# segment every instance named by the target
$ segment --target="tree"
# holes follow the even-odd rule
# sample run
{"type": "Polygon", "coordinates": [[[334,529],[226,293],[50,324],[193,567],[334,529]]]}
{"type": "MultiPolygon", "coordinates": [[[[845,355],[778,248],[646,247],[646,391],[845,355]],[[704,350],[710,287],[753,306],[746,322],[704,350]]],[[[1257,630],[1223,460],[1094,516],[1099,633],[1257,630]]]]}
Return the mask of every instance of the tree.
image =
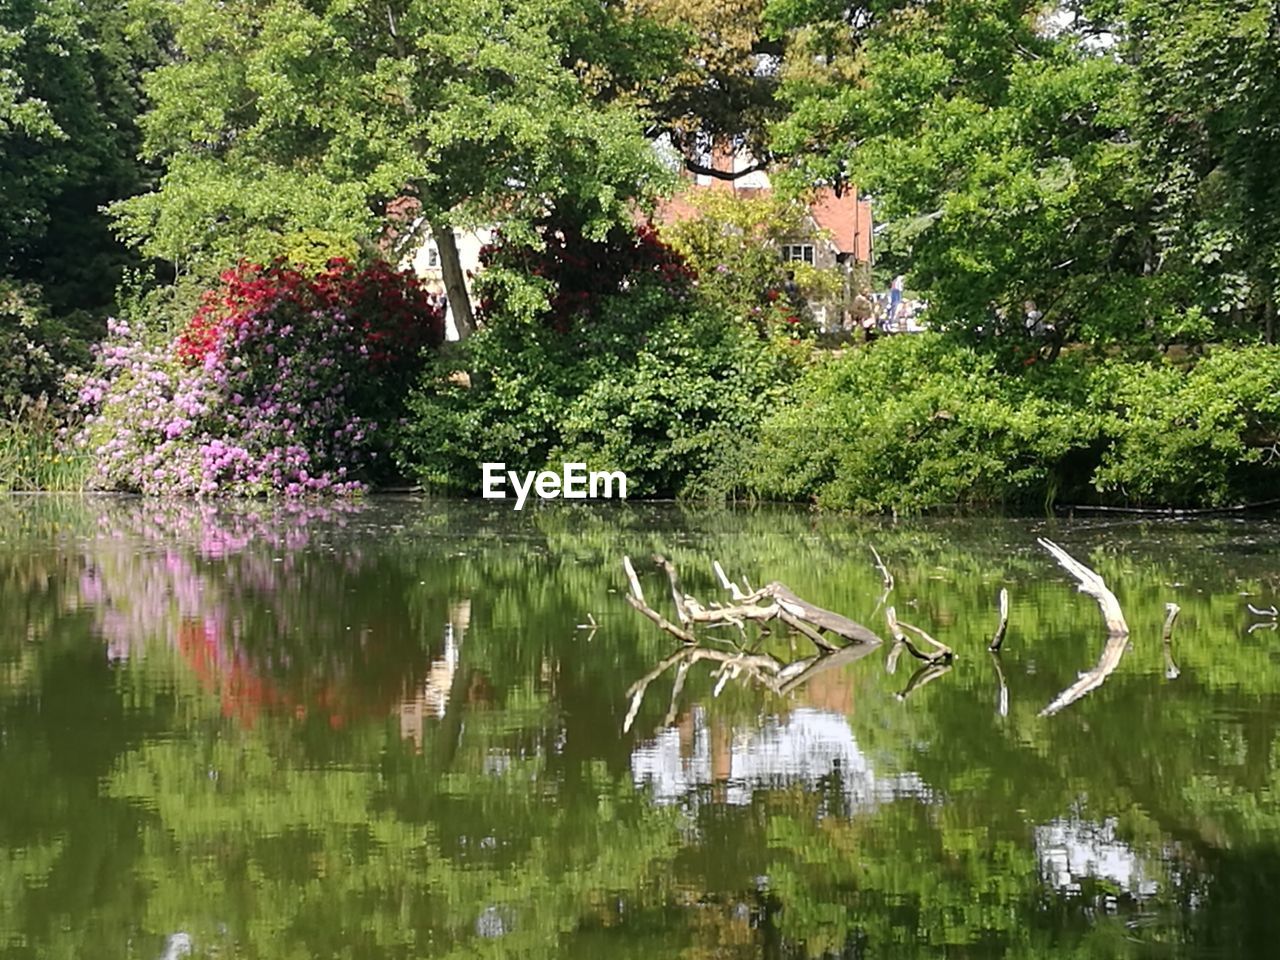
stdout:
{"type": "Polygon", "coordinates": [[[782,105],[777,101],[778,65],[785,46],[780,38],[768,34],[763,16],[768,0],[626,0],[628,6],[679,32],[684,40],[682,55],[668,77],[651,93],[652,132],[666,136],[678,152],[682,164],[688,172],[731,180],[767,166],[771,156],[767,125],[782,117],[782,105]],[[727,172],[705,162],[707,152],[725,145],[743,149],[756,161],[748,169],[727,172]]]}
{"type": "Polygon", "coordinates": [[[234,257],[270,255],[290,233],[309,228],[371,238],[389,201],[406,194],[415,198],[439,246],[447,290],[462,332],[471,328],[471,311],[451,231],[456,225],[498,221],[517,235],[549,208],[571,209],[590,234],[630,217],[632,198],[646,198],[666,175],[645,137],[633,101],[622,95],[658,69],[642,56],[624,55],[627,14],[581,0],[392,0],[388,3],[231,0],[139,0],[138,15],[160,18],[173,34],[177,56],[146,79],[152,107],[144,119],[146,155],[168,164],[158,188],[115,205],[118,229],[146,253],[172,260],[183,270],[204,271],[234,257]]]}
{"type": "Polygon", "coordinates": [[[56,316],[107,305],[127,257],[110,233],[100,205],[139,189],[147,173],[135,159],[140,138],[135,123],[140,104],[138,76],[149,59],[150,42],[131,33],[118,5],[100,0],[13,0],[0,9],[0,277],[38,286],[56,316]]]}
{"type": "Polygon", "coordinates": [[[928,291],[934,321],[968,330],[1022,332],[1027,302],[1032,300],[1059,336],[1072,334],[1108,341],[1138,333],[1149,312],[1150,211],[1137,148],[1129,135],[1124,66],[1043,20],[1044,3],[1024,2],[995,5],[964,0],[918,4],[835,5],[817,20],[809,6],[780,2],[772,10],[776,21],[804,38],[784,73],[782,94],[791,113],[777,131],[776,147],[793,159],[801,182],[855,180],[876,197],[879,213],[909,250],[912,285],[928,291]]]}
{"type": "Polygon", "coordinates": [[[1274,173],[1280,166],[1280,77],[1274,67],[1280,55],[1280,8],[1263,0],[1181,0],[1171,3],[1129,0],[1113,11],[1115,4],[1085,4],[1085,11],[1101,18],[1112,11],[1107,26],[1114,31],[1125,59],[1133,65],[1133,102],[1137,112],[1136,125],[1153,178],[1160,215],[1162,268],[1188,275],[1188,299],[1195,309],[1209,316],[1228,314],[1274,342],[1277,288],[1280,277],[1280,185],[1274,173]]]}

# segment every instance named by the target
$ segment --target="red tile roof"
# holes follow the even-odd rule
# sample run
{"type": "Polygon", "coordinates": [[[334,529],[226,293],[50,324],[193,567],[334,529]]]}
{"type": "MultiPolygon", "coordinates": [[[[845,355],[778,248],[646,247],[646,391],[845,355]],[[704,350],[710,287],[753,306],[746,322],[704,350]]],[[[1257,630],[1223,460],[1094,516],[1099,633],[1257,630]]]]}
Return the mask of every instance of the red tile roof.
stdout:
{"type": "MultiPolygon", "coordinates": [[[[852,254],[856,261],[869,262],[871,255],[871,201],[859,198],[856,187],[847,187],[839,197],[829,188],[819,189],[810,204],[810,213],[817,226],[829,234],[839,253],[852,254]]],[[[731,189],[737,197],[744,199],[766,196],[771,192],[770,188],[737,187],[729,181],[717,181],[713,184],[703,185],[689,182],[675,195],[660,202],[655,211],[653,219],[656,224],[685,222],[700,216],[699,209],[688,200],[693,191],[712,189],[731,189]]]]}

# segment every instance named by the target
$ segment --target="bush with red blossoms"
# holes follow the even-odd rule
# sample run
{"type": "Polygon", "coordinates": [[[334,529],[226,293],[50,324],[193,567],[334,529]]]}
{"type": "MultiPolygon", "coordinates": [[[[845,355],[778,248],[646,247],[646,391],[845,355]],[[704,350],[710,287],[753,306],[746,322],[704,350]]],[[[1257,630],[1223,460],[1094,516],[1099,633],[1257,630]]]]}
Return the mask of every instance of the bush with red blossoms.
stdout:
{"type": "Polygon", "coordinates": [[[323,273],[308,277],[280,262],[266,267],[244,265],[224,275],[220,290],[207,294],[199,310],[172,343],[150,344],[125,321],[109,321],[107,338],[98,348],[95,370],[81,384],[79,396],[87,415],[80,441],[95,458],[92,487],[157,495],[342,494],[356,492],[387,474],[390,433],[401,418],[407,389],[424,365],[428,350],[444,341],[443,314],[412,277],[379,264],[360,269],[344,261],[333,261],[323,273]]]}

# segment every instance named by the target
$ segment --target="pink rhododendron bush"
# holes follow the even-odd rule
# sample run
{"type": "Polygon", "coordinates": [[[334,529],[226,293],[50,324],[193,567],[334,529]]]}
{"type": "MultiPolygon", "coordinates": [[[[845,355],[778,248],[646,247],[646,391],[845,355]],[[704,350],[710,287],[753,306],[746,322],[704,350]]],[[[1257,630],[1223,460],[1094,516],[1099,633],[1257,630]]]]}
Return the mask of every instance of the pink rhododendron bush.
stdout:
{"type": "Polygon", "coordinates": [[[92,487],[154,495],[352,494],[387,475],[391,434],[402,416],[404,397],[431,349],[444,341],[444,315],[413,277],[380,264],[361,268],[337,259],[318,275],[307,276],[280,262],[269,266],[244,265],[223,275],[220,289],[207,293],[200,308],[173,340],[154,342],[123,320],[110,321],[107,339],[98,346],[94,372],[82,382],[78,397],[87,414],[79,442],[94,456],[92,487]]]}

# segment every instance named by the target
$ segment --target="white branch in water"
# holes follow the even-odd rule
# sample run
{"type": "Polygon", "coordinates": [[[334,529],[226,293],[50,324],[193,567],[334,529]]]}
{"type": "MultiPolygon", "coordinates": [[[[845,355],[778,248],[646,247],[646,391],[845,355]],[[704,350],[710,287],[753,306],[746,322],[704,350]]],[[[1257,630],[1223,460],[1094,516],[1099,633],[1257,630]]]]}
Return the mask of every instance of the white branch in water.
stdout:
{"type": "Polygon", "coordinates": [[[645,599],[635,570],[632,564],[630,557],[624,555],[623,560],[624,570],[629,580],[632,596],[641,603],[645,603],[645,599]]]}
{"type": "Polygon", "coordinates": [[[1099,604],[1111,636],[1128,636],[1129,630],[1119,603],[1100,575],[1074,558],[1054,542],[1044,538],[1038,538],[1037,542],[1052,554],[1061,566],[1079,581],[1079,590],[1095,598],[1099,604]]]}
{"type": "Polygon", "coordinates": [[[1007,588],[1002,587],[999,594],[999,623],[988,648],[992,652],[997,653],[1001,650],[1008,626],[1009,612],[1009,594],[1007,588]]]}
{"type": "Polygon", "coordinates": [[[888,606],[886,610],[886,618],[890,631],[899,647],[904,648],[913,656],[928,663],[950,660],[954,654],[951,648],[941,643],[920,628],[898,620],[894,606],[888,606]],[[903,631],[905,629],[910,630],[922,639],[934,646],[938,652],[933,655],[926,654],[913,644],[903,631]]]}
{"type": "Polygon", "coordinates": [[[886,603],[893,590],[895,583],[893,576],[874,547],[870,547],[871,551],[876,560],[875,565],[881,573],[882,577],[884,590],[876,606],[877,610],[886,603]]]}
{"type": "Polygon", "coordinates": [[[1166,679],[1173,680],[1180,676],[1180,669],[1173,657],[1172,650],[1172,638],[1174,625],[1180,612],[1180,606],[1173,602],[1166,602],[1166,609],[1167,614],[1163,629],[1163,651],[1165,663],[1165,673],[1166,679]]]}

